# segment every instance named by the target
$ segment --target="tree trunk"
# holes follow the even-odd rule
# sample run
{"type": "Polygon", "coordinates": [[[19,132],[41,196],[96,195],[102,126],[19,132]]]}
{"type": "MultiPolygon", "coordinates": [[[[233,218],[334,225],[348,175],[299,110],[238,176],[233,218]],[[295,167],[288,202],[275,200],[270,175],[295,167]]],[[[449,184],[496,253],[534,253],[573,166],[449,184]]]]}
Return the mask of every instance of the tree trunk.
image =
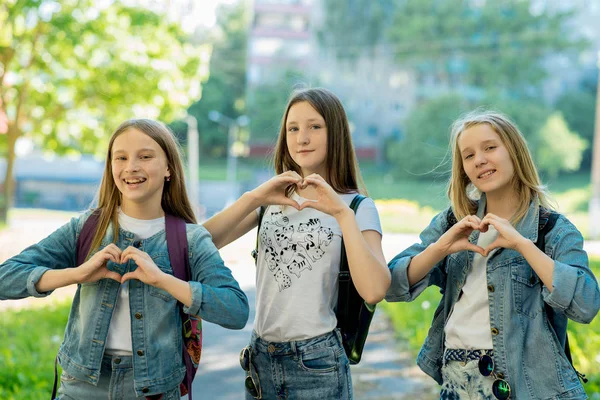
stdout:
{"type": "Polygon", "coordinates": [[[0,224],[7,224],[7,219],[8,209],[12,206],[13,198],[14,184],[13,175],[15,158],[15,147],[16,141],[20,134],[19,130],[14,126],[9,126],[7,134],[7,162],[6,171],[2,188],[2,198],[0,202],[0,224]]]}

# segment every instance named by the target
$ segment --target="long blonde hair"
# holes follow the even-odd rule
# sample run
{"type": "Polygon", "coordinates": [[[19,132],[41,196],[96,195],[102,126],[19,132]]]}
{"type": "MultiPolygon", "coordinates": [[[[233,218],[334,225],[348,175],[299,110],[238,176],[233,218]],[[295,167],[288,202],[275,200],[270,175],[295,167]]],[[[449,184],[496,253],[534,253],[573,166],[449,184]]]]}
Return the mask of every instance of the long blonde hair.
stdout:
{"type": "Polygon", "coordinates": [[[197,223],[185,186],[184,170],[179,146],[171,131],[161,123],[150,119],[133,119],[123,122],[112,135],[109,142],[104,172],[98,194],[98,203],[96,211],[100,213],[98,225],[87,257],[98,249],[112,221],[114,235],[113,242],[117,242],[119,233],[118,214],[118,208],[121,204],[121,195],[114,181],[112,171],[112,149],[115,139],[121,134],[129,129],[137,129],[156,141],[166,154],[168,168],[170,172],[170,181],[165,181],[162,194],[161,205],[164,212],[184,219],[188,223],[197,223]]]}
{"type": "Polygon", "coordinates": [[[289,153],[287,146],[286,123],[289,111],[294,104],[305,101],[309,103],[324,119],[327,130],[326,175],[325,179],[337,193],[350,193],[356,191],[367,196],[367,191],[361,176],[352,141],[347,117],[342,104],[338,97],[327,89],[321,88],[311,88],[293,92],[289,100],[282,118],[280,130],[275,151],[274,162],[276,174],[280,174],[287,171],[294,171],[302,175],[300,166],[296,164],[289,153]]]}
{"type": "Polygon", "coordinates": [[[463,116],[453,123],[451,133],[450,150],[452,154],[452,166],[451,175],[448,186],[448,193],[455,216],[459,220],[465,217],[476,213],[478,205],[476,200],[481,194],[471,183],[464,170],[458,140],[462,132],[469,128],[482,124],[487,124],[499,135],[510,156],[514,169],[512,184],[519,198],[519,203],[517,211],[511,219],[512,224],[518,222],[525,216],[532,200],[537,198],[538,203],[547,208],[552,208],[546,188],[542,184],[525,139],[515,124],[506,116],[497,112],[482,110],[475,110],[463,116]]]}

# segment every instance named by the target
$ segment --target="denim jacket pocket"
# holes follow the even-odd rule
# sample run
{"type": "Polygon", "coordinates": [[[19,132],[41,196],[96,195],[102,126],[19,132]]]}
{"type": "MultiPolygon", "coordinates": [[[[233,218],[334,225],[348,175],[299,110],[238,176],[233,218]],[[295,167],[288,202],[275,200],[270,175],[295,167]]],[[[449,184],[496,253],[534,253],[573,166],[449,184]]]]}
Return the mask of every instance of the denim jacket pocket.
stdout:
{"type": "Polygon", "coordinates": [[[523,261],[513,263],[511,267],[511,273],[513,292],[514,305],[517,312],[533,319],[540,313],[543,303],[541,286],[541,282],[539,278],[530,267],[526,264],[524,258],[523,261]]]}
{"type": "MultiPolygon", "coordinates": [[[[162,254],[152,255],[152,258],[154,262],[161,271],[166,273],[170,275],[174,275],[169,263],[168,254],[162,254]]],[[[161,299],[167,302],[173,301],[176,299],[166,291],[153,286],[149,286],[149,293],[150,295],[161,299]]]]}

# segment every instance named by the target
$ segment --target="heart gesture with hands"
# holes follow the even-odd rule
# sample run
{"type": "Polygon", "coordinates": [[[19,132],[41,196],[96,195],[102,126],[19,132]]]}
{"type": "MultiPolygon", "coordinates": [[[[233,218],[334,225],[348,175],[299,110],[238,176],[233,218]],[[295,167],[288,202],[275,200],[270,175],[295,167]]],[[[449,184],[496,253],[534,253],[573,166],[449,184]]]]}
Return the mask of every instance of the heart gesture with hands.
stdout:
{"type": "Polygon", "coordinates": [[[518,245],[524,241],[525,239],[513,226],[508,220],[499,217],[489,212],[482,220],[480,230],[485,233],[490,225],[494,227],[498,232],[498,236],[485,250],[484,256],[487,256],[493,250],[497,248],[506,248],[516,250],[518,245]]]}
{"type": "Polygon", "coordinates": [[[299,185],[300,189],[304,189],[310,185],[314,187],[317,195],[317,200],[306,200],[301,204],[299,209],[312,208],[320,211],[335,217],[345,210],[349,209],[348,205],[341,198],[325,180],[318,174],[311,174],[302,180],[299,185]]]}
{"type": "Polygon", "coordinates": [[[76,269],[79,275],[78,283],[91,283],[96,282],[102,279],[112,279],[120,283],[122,276],[118,273],[110,270],[106,267],[109,260],[119,265],[122,252],[113,242],[101,250],[97,252],[85,262],[76,269]]]}
{"type": "Polygon", "coordinates": [[[287,205],[299,210],[301,208],[296,201],[286,196],[286,189],[292,185],[300,185],[303,179],[299,174],[293,171],[287,171],[270,179],[266,182],[262,184],[252,191],[256,198],[261,199],[263,205],[287,205]]]}
{"type": "Polygon", "coordinates": [[[485,251],[482,247],[472,243],[469,241],[469,237],[474,230],[481,230],[482,222],[476,215],[468,215],[455,224],[438,239],[437,244],[446,256],[460,251],[467,250],[479,253],[484,256],[486,255],[485,251]]]}
{"type": "Polygon", "coordinates": [[[123,264],[130,260],[133,260],[137,266],[137,270],[124,274],[119,282],[123,283],[132,279],[136,279],[146,284],[153,286],[157,286],[161,279],[166,274],[161,271],[148,254],[132,246],[130,246],[125,249],[121,255],[121,264],[123,264]]]}

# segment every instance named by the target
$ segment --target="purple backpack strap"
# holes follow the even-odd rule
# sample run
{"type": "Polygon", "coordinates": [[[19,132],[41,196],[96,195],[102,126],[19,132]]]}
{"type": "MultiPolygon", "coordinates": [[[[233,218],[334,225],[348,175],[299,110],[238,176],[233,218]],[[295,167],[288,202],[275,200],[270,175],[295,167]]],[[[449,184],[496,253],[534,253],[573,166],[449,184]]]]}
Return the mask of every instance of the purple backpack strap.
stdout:
{"type": "MultiPolygon", "coordinates": [[[[186,229],[186,223],[183,219],[167,214],[165,216],[165,225],[167,244],[170,262],[174,272],[174,276],[184,281],[189,281],[191,277],[186,229]]],[[[182,352],[186,367],[186,379],[188,391],[188,399],[192,400],[192,383],[195,372],[190,356],[185,347],[185,342],[183,342],[182,352]]],[[[183,305],[178,302],[178,307],[183,322],[187,317],[183,310],[183,305]]]]}
{"type": "Polygon", "coordinates": [[[93,211],[85,222],[79,235],[77,241],[76,268],[82,264],[86,261],[87,254],[89,253],[92,243],[97,227],[99,219],[100,214],[100,209],[93,211]]]}

